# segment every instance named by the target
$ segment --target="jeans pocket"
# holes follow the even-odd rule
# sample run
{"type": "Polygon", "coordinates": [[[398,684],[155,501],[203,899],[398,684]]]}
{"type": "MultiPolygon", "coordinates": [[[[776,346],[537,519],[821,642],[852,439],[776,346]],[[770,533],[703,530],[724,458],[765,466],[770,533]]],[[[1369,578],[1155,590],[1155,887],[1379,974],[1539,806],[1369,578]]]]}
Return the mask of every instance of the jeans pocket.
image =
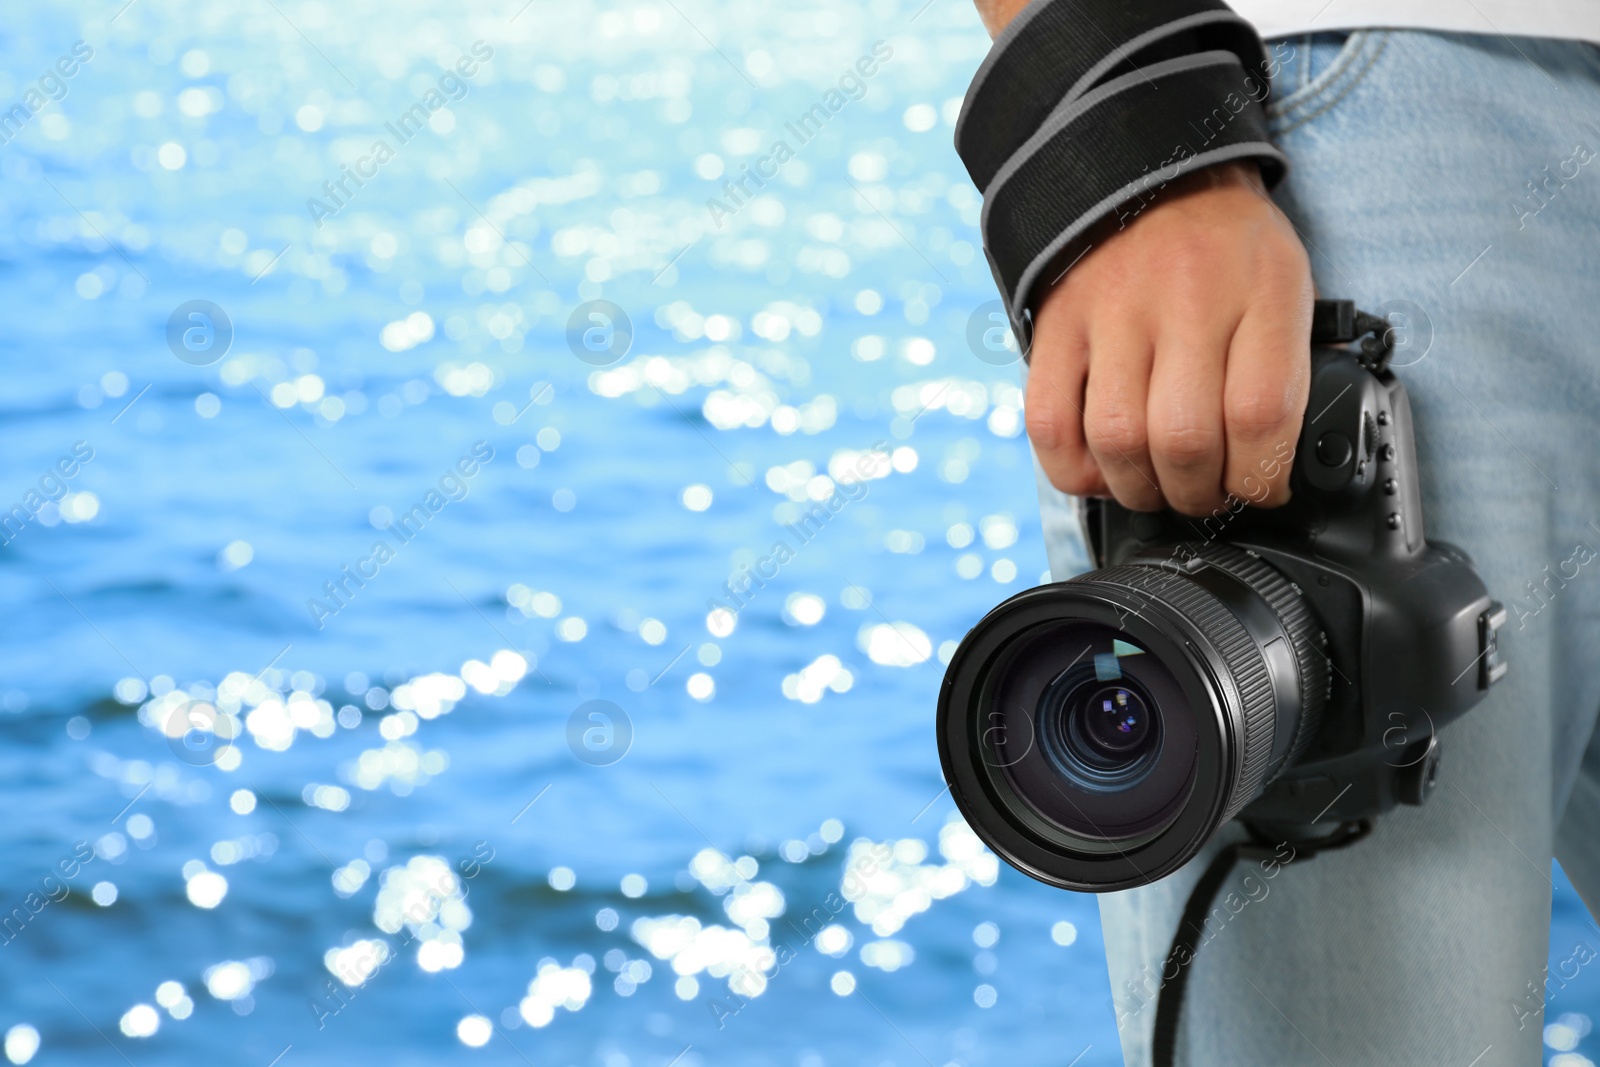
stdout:
{"type": "Polygon", "coordinates": [[[1324,32],[1277,39],[1268,42],[1273,94],[1267,109],[1271,134],[1280,136],[1325,114],[1335,106],[1369,74],[1388,44],[1390,33],[1386,30],[1360,30],[1347,32],[1324,32]]]}

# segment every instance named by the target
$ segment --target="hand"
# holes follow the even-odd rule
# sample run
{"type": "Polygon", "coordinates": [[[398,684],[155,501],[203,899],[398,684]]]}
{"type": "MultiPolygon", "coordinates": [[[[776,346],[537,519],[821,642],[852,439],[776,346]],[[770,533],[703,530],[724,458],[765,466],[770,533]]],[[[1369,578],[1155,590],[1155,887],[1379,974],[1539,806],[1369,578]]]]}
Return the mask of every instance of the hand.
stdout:
{"type": "Polygon", "coordinates": [[[1206,515],[1225,504],[1227,494],[1267,507],[1288,500],[1288,470],[1303,419],[1309,386],[1309,336],[1313,291],[1307,254],[1286,217],[1267,199],[1255,163],[1232,163],[1203,169],[1174,182],[1120,230],[1113,228],[1047,293],[1037,311],[1026,394],[1026,426],[1043,468],[1055,487],[1075,495],[1111,495],[1130,509],[1153,510],[1168,506],[1189,515],[1206,515]]]}

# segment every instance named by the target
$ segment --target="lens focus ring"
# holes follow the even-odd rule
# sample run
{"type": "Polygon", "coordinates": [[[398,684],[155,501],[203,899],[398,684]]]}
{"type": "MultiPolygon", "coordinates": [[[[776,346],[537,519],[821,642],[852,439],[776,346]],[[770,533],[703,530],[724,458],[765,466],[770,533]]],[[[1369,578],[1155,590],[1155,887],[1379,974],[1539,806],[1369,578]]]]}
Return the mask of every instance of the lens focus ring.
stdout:
{"type": "Polygon", "coordinates": [[[1264,561],[1230,545],[1214,543],[1187,545],[1191,557],[1216,568],[1263,602],[1286,636],[1294,655],[1296,708],[1282,709],[1294,719],[1288,745],[1276,744],[1279,720],[1272,678],[1259,643],[1236,614],[1219,597],[1176,564],[1173,555],[1134,560],[1070,580],[1087,584],[1117,586],[1161,603],[1172,614],[1187,619],[1221,663],[1217,678],[1233,690],[1230,717],[1236,755],[1222,820],[1227,821],[1259,794],[1272,772],[1298,758],[1314,736],[1327,695],[1328,673],[1325,659],[1316,648],[1316,623],[1291,583],[1264,561]]]}
{"type": "Polygon", "coordinates": [[[1182,574],[1154,560],[1149,564],[1132,563],[1103,569],[1073,580],[1118,586],[1161,602],[1178,616],[1186,618],[1225,662],[1225,682],[1234,686],[1239,719],[1234,743],[1239,753],[1238,768],[1221,820],[1225,822],[1254,797],[1264,783],[1275,727],[1274,699],[1266,666],[1247,630],[1217,597],[1182,574]]]}
{"type": "Polygon", "coordinates": [[[1328,657],[1323,651],[1323,634],[1296,586],[1280,572],[1259,557],[1230,545],[1210,543],[1194,546],[1196,554],[1242,581],[1267,602],[1288,636],[1294,652],[1301,682],[1301,712],[1295,734],[1282,761],[1285,766],[1297,763],[1317,734],[1329,695],[1331,680],[1328,657]]]}

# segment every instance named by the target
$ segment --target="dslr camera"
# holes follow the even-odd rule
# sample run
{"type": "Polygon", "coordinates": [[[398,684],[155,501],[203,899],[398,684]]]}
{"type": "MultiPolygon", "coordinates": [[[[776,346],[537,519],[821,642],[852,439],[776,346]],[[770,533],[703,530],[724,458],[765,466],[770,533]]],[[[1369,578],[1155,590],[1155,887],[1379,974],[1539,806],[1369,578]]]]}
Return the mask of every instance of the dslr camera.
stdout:
{"type": "Polygon", "coordinates": [[[1298,444],[1280,448],[1293,499],[1280,509],[1258,509],[1233,500],[1208,518],[1129,510],[1107,500],[1078,501],[1085,542],[1096,570],[1022,592],[990,611],[959,644],[942,683],[937,724],[942,771],[968,824],[1004,860],[1035,879],[1073,891],[1112,891],[1153,883],[1185,864],[1231,819],[1278,840],[1314,842],[1361,828],[1397,804],[1423,804],[1435,786],[1441,750],[1436,731],[1474,706],[1505,672],[1495,636],[1506,617],[1462,550],[1425,537],[1411,412],[1405,388],[1388,366],[1392,337],[1388,321],[1357,311],[1349,301],[1317,301],[1313,319],[1310,398],[1298,444]]]}

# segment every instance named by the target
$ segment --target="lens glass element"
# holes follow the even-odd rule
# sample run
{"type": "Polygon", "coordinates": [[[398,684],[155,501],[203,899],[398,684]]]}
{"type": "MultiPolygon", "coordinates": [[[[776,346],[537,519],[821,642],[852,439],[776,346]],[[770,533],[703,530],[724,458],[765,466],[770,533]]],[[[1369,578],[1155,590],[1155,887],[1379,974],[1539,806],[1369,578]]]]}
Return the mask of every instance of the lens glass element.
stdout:
{"type": "Polygon", "coordinates": [[[1084,729],[1091,743],[1099,753],[1112,757],[1138,751],[1153,735],[1150,712],[1141,697],[1134,691],[1124,686],[1110,686],[1094,692],[1085,703],[1082,715],[1084,729]]]}
{"type": "Polygon", "coordinates": [[[1068,668],[1045,688],[1038,702],[1034,726],[1044,753],[1060,775],[1092,791],[1129,786],[1147,773],[1158,759],[1161,741],[1161,727],[1140,684],[1127,676],[1109,684],[1096,675],[1109,672],[1080,664],[1068,668]]]}
{"type": "Polygon", "coordinates": [[[1197,739],[1195,717],[1170,667],[1124,632],[1098,623],[1075,622],[1042,626],[1022,635],[1002,655],[986,692],[987,712],[978,742],[993,779],[1051,826],[1092,842],[1123,841],[1160,830],[1176,816],[1193,785],[1197,739]]]}

